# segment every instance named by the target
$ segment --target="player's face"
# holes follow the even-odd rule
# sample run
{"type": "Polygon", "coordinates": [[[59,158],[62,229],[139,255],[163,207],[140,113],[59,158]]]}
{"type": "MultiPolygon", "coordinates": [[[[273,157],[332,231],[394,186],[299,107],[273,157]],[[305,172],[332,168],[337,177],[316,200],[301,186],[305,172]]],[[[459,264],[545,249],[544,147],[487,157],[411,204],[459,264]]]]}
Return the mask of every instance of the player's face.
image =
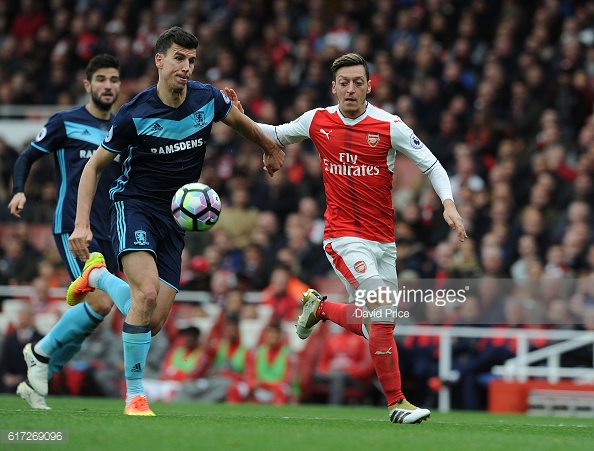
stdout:
{"type": "Polygon", "coordinates": [[[335,81],[332,82],[332,92],[338,97],[339,108],[343,115],[349,118],[355,118],[362,114],[365,110],[366,95],[371,92],[371,83],[367,79],[364,66],[359,65],[340,68],[337,72],[335,81]]]}
{"type": "Polygon", "coordinates": [[[100,68],[93,75],[91,81],[85,80],[85,86],[90,95],[93,102],[98,108],[104,111],[109,111],[119,96],[121,82],[120,80],[119,71],[115,68],[100,68]]]}
{"type": "Polygon", "coordinates": [[[166,54],[157,54],[156,61],[157,67],[160,71],[160,77],[168,86],[172,92],[179,93],[184,91],[193,72],[196,59],[196,49],[186,49],[174,43],[167,51],[166,54]]]}

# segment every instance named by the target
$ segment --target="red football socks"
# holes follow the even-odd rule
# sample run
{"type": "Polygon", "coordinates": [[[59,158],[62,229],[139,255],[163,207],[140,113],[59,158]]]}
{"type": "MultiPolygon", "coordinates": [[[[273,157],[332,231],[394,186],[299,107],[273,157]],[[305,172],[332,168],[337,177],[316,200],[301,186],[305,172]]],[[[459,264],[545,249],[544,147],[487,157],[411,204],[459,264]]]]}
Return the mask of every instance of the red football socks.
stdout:
{"type": "MultiPolygon", "coordinates": [[[[393,336],[394,324],[372,323],[370,328],[369,339],[369,349],[376,373],[385,395],[389,406],[393,405],[404,396],[401,390],[401,380],[396,343],[393,336]]],[[[356,309],[361,309],[354,305],[325,301],[320,303],[315,315],[322,320],[329,320],[358,335],[363,336],[361,317],[355,314],[356,309]]]]}
{"type": "Polygon", "coordinates": [[[346,304],[334,302],[322,301],[316,312],[317,317],[323,320],[329,320],[354,333],[359,336],[363,336],[362,328],[363,327],[361,315],[358,319],[355,314],[355,310],[359,307],[353,304],[346,304]]]}
{"type": "Polygon", "coordinates": [[[401,377],[399,367],[397,349],[393,334],[394,324],[372,323],[370,329],[369,344],[369,348],[376,374],[387,399],[387,405],[391,406],[404,397],[401,390],[401,377]]]}

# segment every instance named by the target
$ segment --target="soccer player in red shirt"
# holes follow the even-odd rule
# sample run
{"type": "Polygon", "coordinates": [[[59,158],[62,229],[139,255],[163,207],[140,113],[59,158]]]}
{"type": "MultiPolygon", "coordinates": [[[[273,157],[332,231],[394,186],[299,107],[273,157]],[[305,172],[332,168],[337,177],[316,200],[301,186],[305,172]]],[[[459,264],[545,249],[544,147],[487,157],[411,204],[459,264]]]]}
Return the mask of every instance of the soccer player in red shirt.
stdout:
{"type": "MultiPolygon", "coordinates": [[[[467,237],[463,221],[454,204],[450,182],[446,172],[434,155],[400,118],[370,104],[366,99],[371,90],[368,65],[364,58],[352,52],[337,58],[332,65],[332,90],[338,99],[338,105],[310,110],[291,122],[277,126],[258,124],[268,136],[283,146],[310,138],[319,152],[327,201],[325,216],[324,250],[335,271],[346,287],[351,301],[365,308],[356,310],[347,305],[328,301],[312,288],[303,295],[303,311],[296,325],[298,337],[306,339],[320,320],[329,320],[367,339],[375,370],[387,399],[390,420],[394,423],[417,424],[430,416],[430,410],[416,407],[407,401],[402,393],[397,351],[393,335],[397,310],[396,294],[398,290],[396,268],[396,254],[392,184],[394,160],[398,151],[410,158],[422,172],[428,176],[444,207],[443,215],[450,228],[456,231],[460,242],[467,237]]],[[[239,102],[235,93],[228,88],[227,93],[237,106],[239,102]]]]}

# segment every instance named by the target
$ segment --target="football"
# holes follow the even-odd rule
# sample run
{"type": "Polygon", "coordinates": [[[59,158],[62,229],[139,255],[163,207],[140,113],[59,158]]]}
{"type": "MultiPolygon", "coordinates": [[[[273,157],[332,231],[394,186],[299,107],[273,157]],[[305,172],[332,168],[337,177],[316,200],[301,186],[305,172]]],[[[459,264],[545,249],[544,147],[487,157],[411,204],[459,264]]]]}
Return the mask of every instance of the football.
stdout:
{"type": "Polygon", "coordinates": [[[185,230],[190,231],[204,231],[208,230],[214,226],[218,220],[221,212],[222,205],[219,197],[215,190],[205,184],[199,183],[189,183],[179,188],[173,197],[171,205],[172,214],[177,223],[185,230]]]}

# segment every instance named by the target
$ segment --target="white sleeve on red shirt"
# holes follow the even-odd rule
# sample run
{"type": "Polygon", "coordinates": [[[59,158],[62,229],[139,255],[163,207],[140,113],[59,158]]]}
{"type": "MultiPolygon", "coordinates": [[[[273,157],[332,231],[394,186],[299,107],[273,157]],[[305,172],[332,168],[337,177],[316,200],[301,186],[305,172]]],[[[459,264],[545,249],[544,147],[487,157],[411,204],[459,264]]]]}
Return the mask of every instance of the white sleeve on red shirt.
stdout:
{"type": "Polygon", "coordinates": [[[391,128],[392,146],[412,160],[415,164],[424,174],[428,176],[434,189],[443,203],[447,199],[453,200],[452,190],[449,178],[444,168],[433,154],[422,142],[406,124],[399,120],[391,122],[391,128]]]}
{"type": "Polygon", "coordinates": [[[436,162],[426,173],[428,176],[436,193],[437,193],[443,203],[447,198],[453,201],[453,197],[450,180],[447,173],[439,161],[436,162]]]}
{"type": "Polygon", "coordinates": [[[283,146],[303,141],[309,137],[309,131],[312,120],[316,110],[310,110],[291,122],[275,126],[260,123],[256,123],[264,132],[268,137],[283,146]]]}
{"type": "Polygon", "coordinates": [[[272,125],[260,123],[256,123],[256,125],[258,125],[268,138],[272,140],[281,146],[285,146],[284,145],[280,140],[275,131],[276,127],[272,125]]]}

